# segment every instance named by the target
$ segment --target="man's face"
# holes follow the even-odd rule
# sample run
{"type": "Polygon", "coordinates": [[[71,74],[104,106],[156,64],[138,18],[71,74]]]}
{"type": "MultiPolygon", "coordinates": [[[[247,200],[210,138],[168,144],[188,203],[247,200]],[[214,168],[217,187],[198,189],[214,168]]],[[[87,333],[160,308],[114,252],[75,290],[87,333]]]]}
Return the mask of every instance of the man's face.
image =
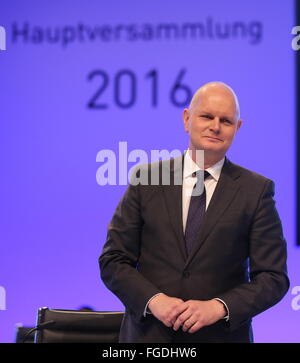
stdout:
{"type": "Polygon", "coordinates": [[[189,109],[185,109],[183,113],[184,127],[186,132],[188,132],[190,137],[190,148],[196,150],[204,150],[215,156],[222,157],[225,155],[232,142],[236,132],[239,128],[242,121],[237,119],[238,115],[234,98],[230,92],[221,88],[213,87],[200,93],[189,109]]]}

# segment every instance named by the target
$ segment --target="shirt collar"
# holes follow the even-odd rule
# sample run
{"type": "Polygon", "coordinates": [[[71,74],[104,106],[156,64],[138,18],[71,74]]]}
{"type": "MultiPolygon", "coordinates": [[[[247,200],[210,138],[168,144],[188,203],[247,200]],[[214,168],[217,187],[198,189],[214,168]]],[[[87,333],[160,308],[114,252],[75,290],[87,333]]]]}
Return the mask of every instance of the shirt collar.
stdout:
{"type": "MultiPolygon", "coordinates": [[[[184,170],[183,172],[184,178],[190,177],[194,172],[196,172],[201,169],[192,159],[188,150],[186,151],[184,158],[184,170]]],[[[220,176],[221,172],[225,159],[225,157],[224,157],[216,163],[210,167],[206,169],[215,180],[218,181],[220,176]]]]}

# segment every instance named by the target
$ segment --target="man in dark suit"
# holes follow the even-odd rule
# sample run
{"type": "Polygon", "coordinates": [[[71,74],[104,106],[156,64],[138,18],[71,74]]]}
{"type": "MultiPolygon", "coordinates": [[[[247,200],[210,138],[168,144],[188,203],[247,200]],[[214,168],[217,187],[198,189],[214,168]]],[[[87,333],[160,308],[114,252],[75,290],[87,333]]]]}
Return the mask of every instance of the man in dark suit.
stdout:
{"type": "Polygon", "coordinates": [[[200,88],[195,94],[188,109],[183,112],[184,127],[189,136],[189,150],[179,158],[140,167],[137,175],[147,174],[150,179],[154,173],[161,175],[167,168],[170,173],[170,182],[167,186],[159,176],[159,183],[131,183],[119,204],[109,226],[106,242],[99,260],[102,279],[106,285],[124,303],[126,310],[120,333],[120,342],[253,342],[251,318],[279,302],[288,290],[289,284],[286,269],[286,246],[281,224],[274,202],[274,185],[273,181],[230,162],[225,155],[242,123],[237,97],[231,88],[220,82],[211,82],[200,88]],[[197,150],[204,150],[203,166],[196,158],[197,150]],[[193,195],[195,186],[201,185],[201,180],[204,185],[203,192],[193,195]],[[179,178],[180,183],[173,181],[179,178]]]}

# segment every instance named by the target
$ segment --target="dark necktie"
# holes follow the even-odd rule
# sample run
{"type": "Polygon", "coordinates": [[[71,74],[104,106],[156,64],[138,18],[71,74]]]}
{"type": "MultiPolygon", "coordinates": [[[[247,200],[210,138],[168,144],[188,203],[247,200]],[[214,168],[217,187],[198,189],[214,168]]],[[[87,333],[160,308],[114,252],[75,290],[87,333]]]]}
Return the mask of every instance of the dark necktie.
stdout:
{"type": "Polygon", "coordinates": [[[210,175],[208,171],[204,171],[204,177],[203,174],[203,170],[199,170],[196,174],[197,177],[197,181],[194,187],[190,202],[188,214],[185,231],[185,238],[186,250],[188,255],[190,253],[195,239],[199,233],[204,217],[205,213],[206,201],[206,193],[204,184],[204,180],[210,175]],[[199,191],[202,192],[200,195],[199,191]]]}

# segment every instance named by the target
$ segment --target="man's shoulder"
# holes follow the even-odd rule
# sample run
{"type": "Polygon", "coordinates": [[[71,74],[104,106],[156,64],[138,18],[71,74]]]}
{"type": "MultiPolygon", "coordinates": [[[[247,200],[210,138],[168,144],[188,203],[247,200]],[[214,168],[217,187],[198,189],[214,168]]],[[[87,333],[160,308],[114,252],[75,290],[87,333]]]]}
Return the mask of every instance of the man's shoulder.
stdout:
{"type": "Polygon", "coordinates": [[[273,182],[271,179],[257,172],[244,167],[231,161],[227,159],[226,158],[226,162],[227,162],[230,169],[231,170],[242,178],[240,179],[243,180],[253,183],[260,183],[264,184],[267,182],[273,182]]]}

